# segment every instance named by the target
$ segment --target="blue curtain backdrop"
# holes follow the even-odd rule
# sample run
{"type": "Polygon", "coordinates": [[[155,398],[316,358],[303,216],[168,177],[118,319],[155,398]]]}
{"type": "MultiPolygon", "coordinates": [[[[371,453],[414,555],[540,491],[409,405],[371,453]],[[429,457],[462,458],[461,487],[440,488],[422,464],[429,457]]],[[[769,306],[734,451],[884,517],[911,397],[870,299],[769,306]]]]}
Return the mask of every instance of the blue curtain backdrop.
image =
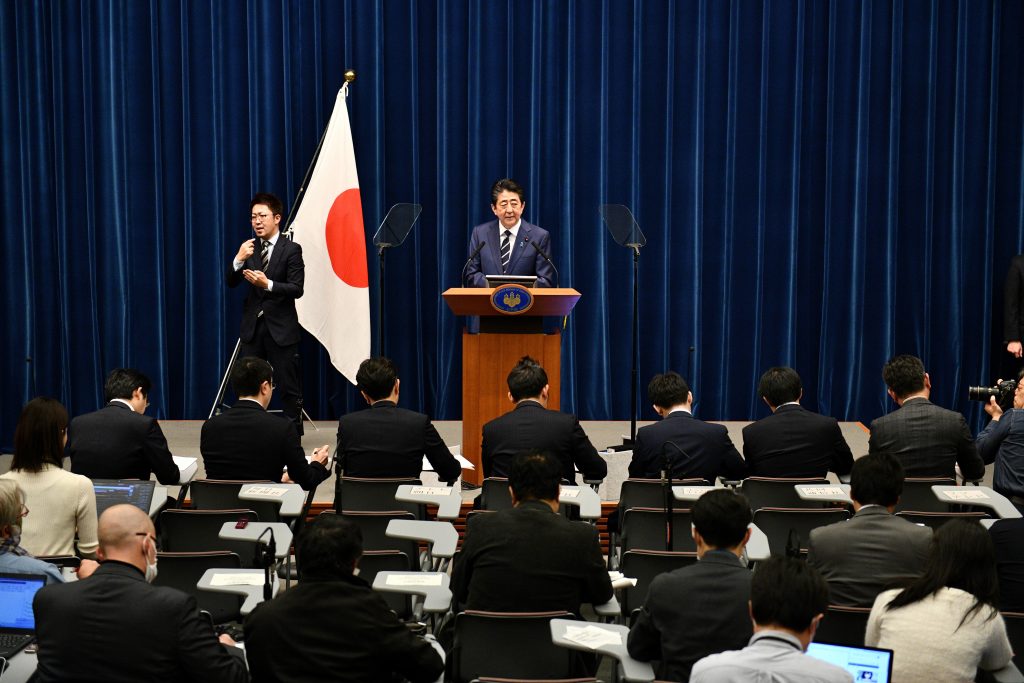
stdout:
{"type": "MultiPolygon", "coordinates": [[[[563,407],[589,419],[628,419],[630,252],[612,243],[598,215],[599,203],[628,204],[649,239],[641,257],[640,380],[670,367],[692,377],[701,418],[750,420],[766,413],[753,392],[757,377],[768,365],[792,364],[804,377],[806,404],[841,418],[867,421],[889,410],[879,368],[894,352],[918,353],[932,373],[936,401],[978,415],[965,400],[966,385],[995,378],[1001,281],[1010,257],[1024,247],[1024,68],[1024,10],[1018,1],[623,0],[327,1],[11,0],[0,4],[3,161],[1,443],[9,444],[19,407],[34,394],[55,395],[76,415],[99,406],[103,374],[116,365],[138,366],[156,381],[152,408],[160,418],[205,418],[237,333],[243,292],[224,288],[222,272],[249,230],[247,199],[257,190],[275,191],[291,206],[348,66],[359,71],[349,102],[369,238],[392,202],[420,201],[425,211],[407,243],[388,254],[386,348],[401,368],[404,404],[446,420],[460,418],[460,324],[438,295],[458,282],[471,226],[489,218],[488,188],[498,176],[517,177],[528,189],[526,217],[550,230],[561,281],[583,292],[563,339],[563,407]]],[[[303,345],[306,406],[316,418],[334,418],[360,401],[310,338],[303,345]]]]}

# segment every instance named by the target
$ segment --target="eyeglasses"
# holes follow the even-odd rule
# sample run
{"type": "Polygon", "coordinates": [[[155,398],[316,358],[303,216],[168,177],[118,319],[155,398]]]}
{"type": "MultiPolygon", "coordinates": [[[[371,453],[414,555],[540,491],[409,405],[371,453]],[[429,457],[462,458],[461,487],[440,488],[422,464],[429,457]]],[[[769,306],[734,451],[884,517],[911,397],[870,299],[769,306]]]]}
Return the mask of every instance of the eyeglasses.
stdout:
{"type": "Polygon", "coordinates": [[[252,213],[251,216],[251,221],[255,223],[258,219],[264,221],[271,217],[271,214],[267,213],[252,213]]]}
{"type": "Polygon", "coordinates": [[[155,547],[157,539],[152,535],[147,532],[137,532],[133,535],[137,536],[149,538],[153,542],[155,547]]]}

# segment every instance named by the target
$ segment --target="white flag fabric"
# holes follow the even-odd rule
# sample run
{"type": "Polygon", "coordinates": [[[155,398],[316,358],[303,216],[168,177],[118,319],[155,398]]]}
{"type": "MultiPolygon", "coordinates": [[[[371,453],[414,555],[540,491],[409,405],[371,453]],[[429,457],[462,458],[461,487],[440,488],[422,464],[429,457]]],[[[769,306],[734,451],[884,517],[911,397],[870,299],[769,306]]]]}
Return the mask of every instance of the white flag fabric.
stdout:
{"type": "Polygon", "coordinates": [[[347,105],[347,82],[339,92],[317,161],[290,229],[293,241],[302,246],[305,269],[304,295],[296,301],[299,323],[325,347],[335,368],[354,384],[359,363],[370,356],[371,331],[366,244],[358,178],[347,105]]]}

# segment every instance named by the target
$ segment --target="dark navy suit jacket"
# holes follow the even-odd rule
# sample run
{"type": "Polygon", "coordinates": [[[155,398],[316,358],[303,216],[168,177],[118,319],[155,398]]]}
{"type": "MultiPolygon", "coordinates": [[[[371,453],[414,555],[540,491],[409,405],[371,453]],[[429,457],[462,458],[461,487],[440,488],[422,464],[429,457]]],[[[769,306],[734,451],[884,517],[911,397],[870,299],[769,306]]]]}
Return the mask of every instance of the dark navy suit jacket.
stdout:
{"type": "MultiPolygon", "coordinates": [[[[537,287],[552,287],[555,280],[554,269],[531,244],[535,244],[550,257],[551,253],[549,232],[522,219],[516,240],[511,249],[509,266],[506,275],[537,275],[537,287]]],[[[500,241],[500,233],[503,229],[496,219],[487,223],[476,226],[473,230],[469,246],[469,254],[473,254],[481,243],[487,243],[472,260],[466,270],[466,281],[468,287],[487,287],[485,275],[501,274],[500,241]]]]}
{"type": "Polygon", "coordinates": [[[713,484],[718,475],[732,479],[742,479],[746,473],[745,463],[728,436],[727,427],[698,420],[687,412],[679,410],[671,413],[659,422],[643,427],[637,431],[633,457],[628,471],[631,478],[659,478],[665,453],[669,455],[675,478],[702,478],[713,484]]]}

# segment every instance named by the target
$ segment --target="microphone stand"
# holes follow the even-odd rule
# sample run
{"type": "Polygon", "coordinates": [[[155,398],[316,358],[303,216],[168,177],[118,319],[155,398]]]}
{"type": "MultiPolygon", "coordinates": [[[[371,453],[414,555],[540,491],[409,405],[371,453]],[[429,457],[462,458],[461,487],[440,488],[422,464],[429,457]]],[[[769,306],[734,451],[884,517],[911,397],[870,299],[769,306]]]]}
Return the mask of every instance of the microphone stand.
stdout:
{"type": "Polygon", "coordinates": [[[273,596],[272,575],[272,570],[276,557],[276,545],[274,533],[272,528],[268,526],[258,537],[254,564],[261,564],[264,569],[264,600],[267,601],[271,600],[273,596]],[[270,537],[265,550],[261,548],[260,543],[264,535],[269,534],[270,537]]]}
{"type": "Polygon", "coordinates": [[[638,267],[640,251],[639,246],[635,244],[630,246],[633,251],[633,286],[632,317],[632,350],[631,359],[632,363],[631,376],[631,420],[630,445],[635,444],[637,427],[638,387],[638,267]]]}
{"type": "Polygon", "coordinates": [[[377,337],[378,355],[384,355],[383,331],[384,309],[385,285],[384,273],[385,271],[385,250],[392,245],[388,243],[382,243],[378,245],[379,267],[379,291],[378,304],[377,327],[377,337]]]}
{"type": "Polygon", "coordinates": [[[559,271],[548,254],[543,251],[539,245],[527,238],[527,241],[550,266],[551,266],[555,273],[555,288],[558,288],[560,277],[559,271]]]}
{"type": "Polygon", "coordinates": [[[464,265],[461,276],[461,283],[463,287],[466,287],[466,271],[469,266],[486,245],[486,241],[481,241],[481,242],[469,257],[464,265]]]}
{"type": "Polygon", "coordinates": [[[672,464],[668,448],[670,446],[678,451],[685,459],[689,459],[689,455],[673,441],[666,441],[662,447],[663,459],[662,480],[664,499],[664,508],[666,512],[666,527],[667,531],[666,542],[666,551],[674,551],[674,537],[673,533],[674,523],[674,495],[672,491],[672,464]]]}

